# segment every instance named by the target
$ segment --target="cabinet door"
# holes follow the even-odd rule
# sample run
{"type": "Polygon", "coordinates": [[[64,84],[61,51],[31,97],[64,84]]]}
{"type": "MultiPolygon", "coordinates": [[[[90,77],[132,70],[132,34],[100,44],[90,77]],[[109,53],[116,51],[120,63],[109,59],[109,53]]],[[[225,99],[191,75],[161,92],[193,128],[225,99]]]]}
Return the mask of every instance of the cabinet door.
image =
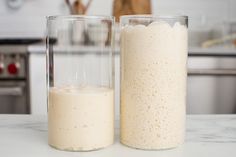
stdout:
{"type": "Polygon", "coordinates": [[[189,57],[188,64],[188,68],[189,76],[188,74],[187,97],[187,112],[191,114],[229,114],[236,113],[236,58],[224,57],[205,57],[189,57]]]}
{"type": "Polygon", "coordinates": [[[46,56],[47,55],[39,53],[41,54],[30,54],[29,61],[29,68],[30,86],[30,95],[31,113],[33,114],[37,114],[46,115],[47,113],[47,109],[46,84],[46,56]]]}

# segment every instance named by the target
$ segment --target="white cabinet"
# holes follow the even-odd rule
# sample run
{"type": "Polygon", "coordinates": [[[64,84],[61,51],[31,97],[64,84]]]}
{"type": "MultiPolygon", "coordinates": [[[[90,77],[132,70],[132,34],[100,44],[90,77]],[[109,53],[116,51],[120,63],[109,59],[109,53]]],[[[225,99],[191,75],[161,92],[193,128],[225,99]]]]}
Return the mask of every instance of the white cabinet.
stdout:
{"type": "MultiPolygon", "coordinates": [[[[235,113],[235,105],[236,81],[235,76],[196,75],[190,75],[188,78],[187,113],[194,114],[200,114],[223,113],[235,113]]],[[[39,52],[41,53],[31,53],[29,59],[30,57],[30,82],[31,110],[32,114],[47,114],[46,85],[46,54],[39,52]]],[[[189,57],[188,68],[191,69],[199,70],[210,69],[235,69],[236,65],[235,62],[235,58],[227,58],[193,57],[189,57]]],[[[115,116],[119,117],[120,97],[120,58],[117,53],[115,56],[115,116]]]]}
{"type": "MultiPolygon", "coordinates": [[[[236,98],[235,100],[236,92],[236,57],[225,57],[227,56],[218,57],[213,55],[211,56],[199,56],[189,57],[188,62],[188,66],[190,74],[188,78],[187,91],[187,113],[194,114],[231,114],[236,113],[236,98]]],[[[223,54],[223,52],[220,53],[223,54]]]]}
{"type": "Polygon", "coordinates": [[[39,54],[33,53],[31,53],[29,57],[29,68],[30,86],[30,99],[31,109],[31,113],[36,115],[37,114],[41,114],[46,115],[47,113],[47,105],[46,86],[46,55],[42,53],[37,53],[39,54]]]}

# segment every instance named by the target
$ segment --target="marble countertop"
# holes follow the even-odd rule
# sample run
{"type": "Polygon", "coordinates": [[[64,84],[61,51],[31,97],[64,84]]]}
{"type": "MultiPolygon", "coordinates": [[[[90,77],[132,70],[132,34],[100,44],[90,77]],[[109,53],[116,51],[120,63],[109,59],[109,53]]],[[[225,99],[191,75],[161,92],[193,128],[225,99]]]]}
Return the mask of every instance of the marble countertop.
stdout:
{"type": "Polygon", "coordinates": [[[236,157],[236,115],[193,115],[187,116],[187,128],[185,144],[177,148],[168,150],[156,151],[146,151],[129,148],[120,144],[119,141],[118,129],[116,129],[116,140],[114,144],[105,149],[89,152],[69,152],[61,151],[51,148],[47,143],[47,117],[43,116],[21,115],[0,115],[0,156],[3,157],[133,157],[180,157],[218,157],[229,156],[236,157]]]}

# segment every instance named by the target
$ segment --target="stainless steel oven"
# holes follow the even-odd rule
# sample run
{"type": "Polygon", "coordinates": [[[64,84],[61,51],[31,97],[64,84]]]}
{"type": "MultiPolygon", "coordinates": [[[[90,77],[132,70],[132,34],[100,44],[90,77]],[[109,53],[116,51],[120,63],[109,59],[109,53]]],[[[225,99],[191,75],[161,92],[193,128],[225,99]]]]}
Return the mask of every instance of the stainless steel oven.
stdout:
{"type": "MultiPolygon", "coordinates": [[[[28,58],[27,49],[26,45],[21,45],[5,44],[0,46],[0,113],[15,114],[29,114],[30,112],[29,96],[28,75],[28,58]]],[[[1,44],[1,39],[0,42],[1,44]]]]}
{"type": "Polygon", "coordinates": [[[29,56],[27,50],[28,44],[43,41],[39,39],[0,39],[0,113],[13,114],[31,114],[30,104],[29,71],[29,56]]]}
{"type": "Polygon", "coordinates": [[[23,80],[1,80],[0,83],[0,113],[9,113],[26,114],[30,113],[30,108],[28,100],[28,91],[26,82],[23,80]]]}

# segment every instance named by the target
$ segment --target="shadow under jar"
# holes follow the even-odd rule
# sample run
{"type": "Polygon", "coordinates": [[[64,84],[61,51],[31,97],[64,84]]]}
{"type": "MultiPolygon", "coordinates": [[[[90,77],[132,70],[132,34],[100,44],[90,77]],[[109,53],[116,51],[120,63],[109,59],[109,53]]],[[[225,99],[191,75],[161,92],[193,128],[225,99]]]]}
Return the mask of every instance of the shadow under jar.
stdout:
{"type": "Polygon", "coordinates": [[[58,149],[72,151],[87,151],[94,150],[106,147],[113,143],[114,135],[114,104],[113,49],[113,25],[114,21],[113,17],[95,16],[52,16],[47,18],[47,73],[48,95],[48,139],[49,145],[58,149]],[[88,35],[90,31],[90,26],[96,27],[96,33],[90,36],[90,40],[88,40],[88,35]]]}
{"type": "Polygon", "coordinates": [[[134,148],[155,150],[158,149],[166,149],[176,147],[184,142],[185,126],[186,91],[187,65],[186,67],[187,57],[187,17],[183,16],[162,16],[140,15],[132,15],[130,16],[122,16],[120,21],[121,23],[121,105],[121,143],[134,148]]]}

